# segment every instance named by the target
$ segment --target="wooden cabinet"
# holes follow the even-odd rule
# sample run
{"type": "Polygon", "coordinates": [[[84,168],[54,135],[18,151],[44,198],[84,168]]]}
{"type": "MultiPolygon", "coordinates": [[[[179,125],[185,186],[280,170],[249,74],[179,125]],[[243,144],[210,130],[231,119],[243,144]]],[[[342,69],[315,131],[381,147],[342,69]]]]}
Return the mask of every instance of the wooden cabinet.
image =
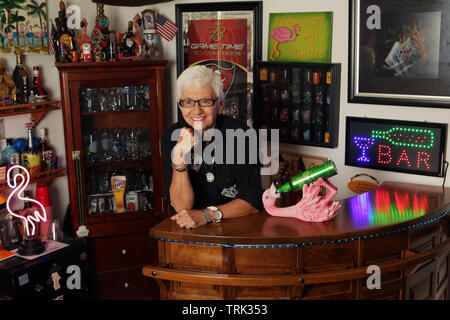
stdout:
{"type": "Polygon", "coordinates": [[[100,299],[126,299],[159,298],[156,283],[142,276],[141,269],[143,265],[156,262],[157,253],[155,241],[149,237],[148,230],[165,216],[162,198],[163,179],[159,140],[164,127],[163,120],[163,74],[167,61],[135,61],[130,62],[72,63],[57,63],[60,79],[64,124],[72,222],[74,235],[81,225],[85,225],[89,231],[88,237],[91,260],[91,283],[94,297],[100,299]]]}
{"type": "Polygon", "coordinates": [[[338,146],[340,93],[340,64],[310,63],[279,63],[260,61],[257,65],[254,98],[256,107],[253,111],[254,125],[256,129],[279,129],[279,142],[334,148],[338,146]]]}

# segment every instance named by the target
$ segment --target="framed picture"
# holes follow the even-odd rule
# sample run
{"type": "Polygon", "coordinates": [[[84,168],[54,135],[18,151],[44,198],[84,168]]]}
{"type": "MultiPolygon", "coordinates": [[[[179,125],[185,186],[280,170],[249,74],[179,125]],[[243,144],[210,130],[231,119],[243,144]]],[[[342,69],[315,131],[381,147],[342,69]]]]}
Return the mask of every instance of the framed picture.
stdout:
{"type": "Polygon", "coordinates": [[[2,1],[0,8],[0,28],[3,32],[0,32],[0,54],[13,54],[16,47],[21,48],[24,54],[48,54],[48,37],[47,14],[46,0],[24,0],[22,1],[2,1]]]}
{"type": "Polygon", "coordinates": [[[346,117],[345,165],[381,170],[440,177],[444,177],[444,169],[447,131],[447,124],[442,123],[419,122],[351,117],[346,117]]]}
{"type": "Polygon", "coordinates": [[[142,16],[143,24],[143,29],[146,30],[151,30],[155,29],[155,18],[154,11],[149,9],[147,9],[141,12],[142,16]]]}
{"type": "Polygon", "coordinates": [[[324,63],[331,63],[331,57],[332,36],[333,18],[333,12],[300,12],[296,13],[291,12],[287,13],[269,13],[269,30],[268,49],[267,56],[269,61],[301,62],[324,63]]]}
{"type": "Polygon", "coordinates": [[[223,113],[246,123],[253,128],[253,89],[255,62],[261,59],[262,0],[253,2],[202,3],[192,4],[175,4],[176,14],[176,23],[180,30],[177,34],[177,75],[191,65],[202,64],[212,68],[221,74],[224,85],[224,93],[225,97],[223,113]]]}
{"type": "Polygon", "coordinates": [[[349,0],[350,15],[349,64],[349,82],[348,101],[355,103],[416,106],[427,107],[450,108],[450,54],[450,0],[349,0]]]}

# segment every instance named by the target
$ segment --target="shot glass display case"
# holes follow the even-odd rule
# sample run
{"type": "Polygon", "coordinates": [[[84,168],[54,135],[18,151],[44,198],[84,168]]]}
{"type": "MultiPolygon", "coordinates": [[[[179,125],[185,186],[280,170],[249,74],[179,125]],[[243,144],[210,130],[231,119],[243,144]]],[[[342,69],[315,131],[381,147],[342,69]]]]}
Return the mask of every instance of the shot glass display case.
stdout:
{"type": "Polygon", "coordinates": [[[163,130],[163,72],[167,61],[130,61],[124,62],[78,63],[57,63],[60,79],[63,112],[72,223],[74,235],[85,227],[89,230],[88,241],[92,257],[91,262],[94,296],[100,299],[125,299],[158,298],[158,290],[156,284],[147,280],[141,273],[142,265],[156,262],[156,245],[149,235],[149,229],[165,216],[162,194],[162,161],[160,155],[159,138],[163,130]]]}
{"type": "Polygon", "coordinates": [[[333,148],[338,146],[340,93],[340,64],[296,63],[284,63],[259,61],[257,65],[254,96],[255,102],[254,119],[255,129],[279,129],[279,136],[280,142],[333,148]]]}

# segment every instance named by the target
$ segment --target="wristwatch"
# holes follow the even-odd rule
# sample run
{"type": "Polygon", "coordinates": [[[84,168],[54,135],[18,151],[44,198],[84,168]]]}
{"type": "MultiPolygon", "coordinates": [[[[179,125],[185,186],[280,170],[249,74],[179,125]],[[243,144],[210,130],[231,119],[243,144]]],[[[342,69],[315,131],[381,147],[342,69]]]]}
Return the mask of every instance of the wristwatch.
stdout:
{"type": "Polygon", "coordinates": [[[172,162],[172,167],[178,172],[182,172],[186,171],[188,166],[185,164],[179,166],[175,166],[172,162]]]}
{"type": "Polygon", "coordinates": [[[211,206],[207,207],[208,210],[213,212],[213,221],[214,223],[218,223],[222,221],[223,217],[223,213],[216,207],[214,206],[211,206]]]}
{"type": "Polygon", "coordinates": [[[212,222],[212,219],[211,219],[209,211],[206,208],[202,210],[203,215],[206,222],[206,224],[208,224],[212,222]]]}

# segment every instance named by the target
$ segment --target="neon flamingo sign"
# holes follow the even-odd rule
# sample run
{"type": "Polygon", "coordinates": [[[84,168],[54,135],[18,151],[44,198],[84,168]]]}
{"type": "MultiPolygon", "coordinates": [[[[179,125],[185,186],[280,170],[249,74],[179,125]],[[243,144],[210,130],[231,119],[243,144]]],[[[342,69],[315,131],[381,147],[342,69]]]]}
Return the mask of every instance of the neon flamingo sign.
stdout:
{"type": "Polygon", "coordinates": [[[23,166],[17,165],[13,165],[7,172],[7,184],[14,191],[7,197],[6,207],[9,213],[13,216],[22,220],[25,227],[26,236],[30,237],[35,236],[36,232],[36,227],[35,223],[39,223],[40,221],[47,222],[47,216],[46,211],[44,207],[39,201],[29,198],[23,196],[23,192],[29,184],[30,180],[30,175],[28,171],[23,166]],[[27,201],[31,202],[37,205],[42,211],[36,210],[31,214],[25,217],[17,214],[12,211],[10,207],[10,203],[11,199],[15,196],[15,193],[20,200],[27,201]],[[19,169],[17,174],[16,172],[13,178],[11,178],[11,172],[14,172],[15,169],[19,169]]]}

